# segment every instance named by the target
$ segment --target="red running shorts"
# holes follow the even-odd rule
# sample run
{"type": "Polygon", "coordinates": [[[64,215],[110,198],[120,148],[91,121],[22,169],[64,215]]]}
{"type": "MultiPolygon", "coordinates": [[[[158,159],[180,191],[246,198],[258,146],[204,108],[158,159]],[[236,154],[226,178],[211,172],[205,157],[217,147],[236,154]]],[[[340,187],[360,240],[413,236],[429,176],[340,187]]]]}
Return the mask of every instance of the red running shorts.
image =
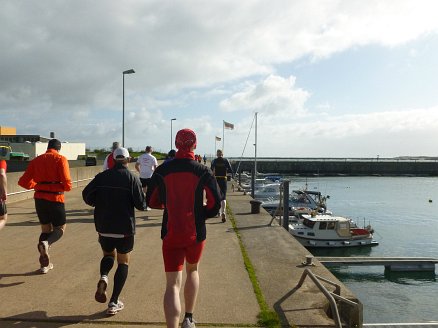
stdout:
{"type": "Polygon", "coordinates": [[[163,260],[164,260],[165,272],[171,272],[182,271],[184,266],[184,259],[190,264],[194,264],[199,262],[200,260],[205,243],[205,240],[201,242],[196,241],[192,244],[187,246],[177,246],[169,245],[163,242],[162,248],[163,260]]]}

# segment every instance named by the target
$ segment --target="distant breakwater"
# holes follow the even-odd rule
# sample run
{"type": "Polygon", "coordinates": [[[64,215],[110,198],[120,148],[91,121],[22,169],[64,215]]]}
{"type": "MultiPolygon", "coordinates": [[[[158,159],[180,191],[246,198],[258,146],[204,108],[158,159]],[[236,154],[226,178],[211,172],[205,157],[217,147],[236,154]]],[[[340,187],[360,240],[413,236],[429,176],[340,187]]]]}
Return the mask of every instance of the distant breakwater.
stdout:
{"type": "MultiPolygon", "coordinates": [[[[339,176],[343,175],[352,176],[420,176],[438,176],[438,159],[376,159],[332,158],[314,158],[310,159],[296,158],[258,158],[256,164],[258,173],[276,173],[284,175],[316,176],[320,175],[329,176],[339,176]]],[[[229,160],[235,173],[239,166],[239,171],[251,172],[254,168],[254,158],[243,158],[242,160],[234,158],[229,160]]]]}

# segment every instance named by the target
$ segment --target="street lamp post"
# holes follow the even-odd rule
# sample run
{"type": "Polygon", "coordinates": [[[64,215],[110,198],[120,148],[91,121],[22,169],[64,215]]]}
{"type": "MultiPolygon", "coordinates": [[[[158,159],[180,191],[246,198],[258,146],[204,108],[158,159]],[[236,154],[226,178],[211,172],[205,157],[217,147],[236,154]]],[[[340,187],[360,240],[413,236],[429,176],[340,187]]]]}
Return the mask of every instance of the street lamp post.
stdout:
{"type": "Polygon", "coordinates": [[[125,115],[124,102],[125,104],[124,97],[125,92],[124,83],[124,78],[125,74],[131,74],[135,73],[134,69],[128,69],[130,70],[123,71],[123,106],[122,129],[122,147],[124,147],[124,131],[125,115]]]}
{"type": "Polygon", "coordinates": [[[171,125],[170,141],[170,149],[173,149],[173,138],[172,127],[172,123],[175,119],[176,121],[176,118],[172,118],[170,121],[171,125]]]}

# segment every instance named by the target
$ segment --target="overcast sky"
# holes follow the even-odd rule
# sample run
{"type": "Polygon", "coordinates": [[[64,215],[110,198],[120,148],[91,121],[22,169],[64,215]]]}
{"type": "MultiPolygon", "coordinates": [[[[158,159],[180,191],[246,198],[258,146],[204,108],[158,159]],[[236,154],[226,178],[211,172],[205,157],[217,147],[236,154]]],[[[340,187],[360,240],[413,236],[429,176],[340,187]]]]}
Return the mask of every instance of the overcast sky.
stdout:
{"type": "Polygon", "coordinates": [[[125,146],[140,150],[149,145],[166,153],[171,147],[171,118],[174,135],[181,128],[192,128],[198,135],[198,153],[209,154],[222,147],[222,141],[215,144],[215,137],[223,137],[223,120],[234,124],[234,130],[225,130],[225,156],[254,156],[254,113],[257,112],[257,155],[262,157],[390,157],[406,155],[438,156],[438,1],[414,0],[317,0],[164,1],[109,1],[47,1],[0,0],[0,125],[16,127],[18,134],[39,134],[47,137],[52,130],[59,140],[71,142],[86,142],[87,148],[110,147],[113,141],[122,140],[122,72],[132,68],[136,74],[125,75],[125,146]]]}

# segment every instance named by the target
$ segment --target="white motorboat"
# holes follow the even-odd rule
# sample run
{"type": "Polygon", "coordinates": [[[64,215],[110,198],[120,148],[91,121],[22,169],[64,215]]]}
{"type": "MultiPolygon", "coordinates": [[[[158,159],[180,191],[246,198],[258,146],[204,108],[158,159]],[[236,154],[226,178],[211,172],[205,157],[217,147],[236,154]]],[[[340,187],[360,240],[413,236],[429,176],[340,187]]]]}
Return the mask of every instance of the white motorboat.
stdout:
{"type": "MultiPolygon", "coordinates": [[[[324,213],[328,214],[327,210],[326,201],[326,197],[322,196],[321,192],[316,191],[300,190],[294,190],[289,196],[289,215],[296,216],[303,214],[309,214],[315,211],[319,213],[324,213]]],[[[264,201],[261,206],[267,211],[273,215],[281,214],[283,210],[282,200],[277,197],[264,201]]]]}
{"type": "MultiPolygon", "coordinates": [[[[275,184],[280,185],[280,183],[272,183],[274,182],[270,180],[265,178],[256,178],[255,181],[255,191],[269,185],[275,184]]],[[[247,192],[250,192],[252,187],[251,182],[252,181],[246,181],[248,182],[244,182],[240,183],[240,187],[247,192]]]]}
{"type": "Polygon", "coordinates": [[[304,247],[317,247],[324,248],[345,247],[370,246],[379,245],[373,238],[373,228],[369,225],[363,228],[358,227],[351,219],[345,217],[328,215],[313,214],[311,215],[302,215],[302,220],[289,223],[289,233],[295,237],[304,247]]]}
{"type": "Polygon", "coordinates": [[[263,200],[267,200],[270,198],[274,199],[278,199],[280,196],[280,192],[281,184],[279,183],[269,183],[267,184],[260,185],[255,189],[254,194],[254,198],[256,199],[263,200]]]}

